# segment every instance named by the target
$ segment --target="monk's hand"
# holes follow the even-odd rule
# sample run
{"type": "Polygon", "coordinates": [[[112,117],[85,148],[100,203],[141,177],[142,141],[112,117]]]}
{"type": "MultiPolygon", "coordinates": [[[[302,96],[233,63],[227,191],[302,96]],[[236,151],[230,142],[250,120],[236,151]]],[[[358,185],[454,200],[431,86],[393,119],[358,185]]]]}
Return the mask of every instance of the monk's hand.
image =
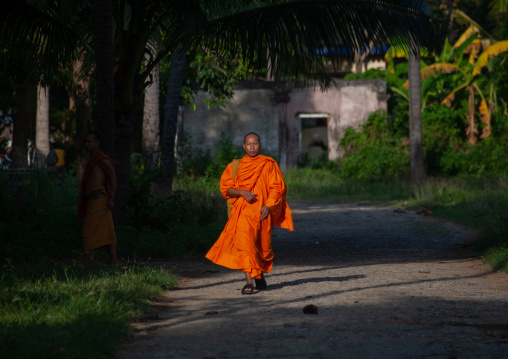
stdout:
{"type": "Polygon", "coordinates": [[[109,197],[107,203],[107,208],[109,209],[113,207],[114,207],[114,198],[109,197]]]}
{"type": "Polygon", "coordinates": [[[261,220],[263,220],[267,218],[268,218],[268,217],[270,213],[270,211],[269,207],[265,206],[263,206],[259,212],[261,213],[261,217],[260,215],[261,220]]]}
{"type": "Polygon", "coordinates": [[[243,191],[242,193],[242,197],[249,203],[253,203],[257,200],[256,199],[257,194],[249,191],[243,191]]]}

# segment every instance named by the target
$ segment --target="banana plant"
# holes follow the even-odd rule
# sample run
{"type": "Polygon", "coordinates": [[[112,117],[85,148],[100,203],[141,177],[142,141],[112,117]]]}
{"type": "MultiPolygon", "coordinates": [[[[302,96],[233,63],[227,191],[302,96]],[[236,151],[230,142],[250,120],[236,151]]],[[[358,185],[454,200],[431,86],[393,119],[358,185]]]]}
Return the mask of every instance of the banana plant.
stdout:
{"type": "Polygon", "coordinates": [[[493,44],[481,51],[481,47],[475,49],[472,43],[468,64],[461,69],[463,76],[463,80],[461,84],[455,88],[443,99],[441,103],[450,107],[459,92],[466,91],[468,95],[467,99],[468,107],[468,111],[466,115],[467,123],[466,135],[470,144],[473,145],[477,142],[477,136],[479,132],[477,128],[476,115],[478,112],[481,122],[484,124],[480,138],[486,138],[490,136],[491,132],[491,124],[490,122],[492,113],[495,109],[494,93],[492,85],[488,85],[488,78],[482,74],[482,69],[486,67],[490,59],[503,53],[508,51],[508,41],[504,40],[493,44]],[[485,85],[490,89],[488,99],[482,90],[485,85]],[[476,108],[476,96],[480,96],[480,103],[476,108]]]}
{"type": "MultiPolygon", "coordinates": [[[[469,22],[469,26],[453,45],[446,40],[443,49],[439,55],[434,55],[434,63],[428,65],[422,60],[420,73],[422,86],[422,109],[431,103],[439,102],[444,105],[452,106],[458,94],[467,95],[467,111],[466,115],[467,123],[466,134],[471,145],[475,144],[479,133],[476,121],[477,115],[484,126],[480,138],[488,138],[491,133],[490,121],[492,113],[496,107],[494,99],[495,95],[492,84],[488,85],[488,78],[482,74],[482,70],[486,67],[491,59],[508,50],[508,41],[502,41],[498,42],[488,33],[461,11],[455,9],[453,17],[461,23],[469,22]],[[482,91],[487,85],[489,89],[488,97],[482,91]],[[478,107],[476,103],[477,96],[481,99],[478,107]],[[450,84],[460,84],[450,88],[450,84]]],[[[395,58],[407,58],[407,50],[399,46],[393,46],[384,57],[387,62],[387,76],[400,74],[399,65],[395,66],[395,58]]],[[[408,101],[408,81],[403,82],[399,81],[389,81],[392,85],[390,89],[408,101]]],[[[421,56],[429,55],[422,50],[421,56]]]]}

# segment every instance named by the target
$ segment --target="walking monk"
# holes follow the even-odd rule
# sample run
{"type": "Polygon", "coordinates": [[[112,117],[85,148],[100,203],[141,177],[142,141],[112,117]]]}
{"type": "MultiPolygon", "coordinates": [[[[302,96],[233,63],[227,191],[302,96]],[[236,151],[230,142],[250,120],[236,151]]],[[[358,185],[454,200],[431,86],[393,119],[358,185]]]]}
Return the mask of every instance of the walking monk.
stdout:
{"type": "Polygon", "coordinates": [[[229,268],[242,270],[245,274],[247,283],[242,290],[242,294],[254,294],[253,277],[258,291],[268,288],[263,274],[271,271],[273,263],[273,253],[271,245],[271,237],[274,225],[293,231],[293,223],[290,209],[285,200],[287,190],[282,174],[277,164],[272,158],[260,155],[261,143],[259,135],[251,132],[244,137],[243,147],[246,153],[237,167],[236,178],[234,172],[234,161],[227,166],[221,177],[220,188],[222,195],[227,199],[234,201],[230,217],[218,240],[205,256],[216,264],[229,268]]]}
{"type": "Polygon", "coordinates": [[[85,150],[90,154],[90,158],[85,169],[81,185],[80,196],[78,207],[78,218],[84,218],[83,227],[83,247],[84,255],[83,264],[87,264],[91,257],[93,250],[100,247],[109,246],[110,259],[113,266],[117,264],[116,248],[117,242],[111,210],[114,205],[114,200],[117,183],[117,179],[112,160],[100,150],[100,136],[98,132],[94,131],[89,131],[85,138],[85,150]]]}

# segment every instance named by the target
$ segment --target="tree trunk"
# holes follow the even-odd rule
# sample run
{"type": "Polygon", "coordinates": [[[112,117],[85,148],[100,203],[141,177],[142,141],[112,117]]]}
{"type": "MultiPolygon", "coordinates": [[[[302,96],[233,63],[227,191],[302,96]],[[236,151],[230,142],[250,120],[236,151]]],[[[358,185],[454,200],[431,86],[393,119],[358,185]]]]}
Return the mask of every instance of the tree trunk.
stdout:
{"type": "Polygon", "coordinates": [[[416,183],[423,181],[426,177],[422,139],[421,103],[421,90],[420,67],[420,61],[419,46],[414,43],[410,37],[409,58],[409,104],[410,138],[410,170],[411,182],[416,183]]]}
{"type": "Polygon", "coordinates": [[[94,17],[95,52],[96,66],[96,96],[97,100],[96,111],[96,118],[97,128],[101,135],[100,149],[112,158],[114,152],[115,126],[114,87],[114,76],[113,67],[114,61],[113,28],[113,9],[112,0],[94,0],[95,10],[94,17]]]}
{"type": "Polygon", "coordinates": [[[117,190],[115,198],[115,205],[113,213],[116,221],[121,222],[125,220],[125,211],[129,203],[130,191],[130,186],[129,182],[131,166],[132,143],[134,132],[134,126],[136,115],[136,110],[134,106],[117,109],[115,116],[116,120],[115,137],[115,168],[117,176],[117,190]]]}
{"type": "Polygon", "coordinates": [[[44,165],[46,158],[50,151],[49,134],[49,111],[50,107],[49,102],[49,87],[44,87],[38,84],[37,91],[37,101],[36,124],[36,139],[35,144],[36,148],[35,161],[39,167],[44,165]]]}
{"type": "Polygon", "coordinates": [[[28,156],[29,152],[28,147],[28,143],[31,138],[36,116],[37,88],[35,85],[28,85],[28,86],[18,89],[14,97],[16,111],[13,127],[13,135],[12,168],[23,168],[28,167],[28,156]]]}
{"type": "Polygon", "coordinates": [[[161,167],[164,171],[164,175],[159,181],[157,187],[157,195],[161,197],[169,197],[172,193],[172,185],[174,173],[175,157],[175,146],[177,130],[178,114],[184,75],[184,70],[186,59],[186,51],[187,47],[184,46],[173,53],[170,70],[170,78],[169,78],[165,108],[161,152],[161,167]]]}
{"type": "Polygon", "coordinates": [[[76,185],[80,187],[82,175],[86,166],[87,156],[84,146],[84,138],[89,129],[91,117],[90,108],[90,83],[91,79],[89,74],[84,75],[80,73],[83,62],[84,55],[83,55],[73,63],[73,77],[74,85],[72,94],[75,104],[76,136],[76,150],[77,154],[76,165],[76,185]]]}
{"type": "Polygon", "coordinates": [[[159,66],[157,65],[151,73],[151,78],[152,82],[145,90],[142,137],[142,147],[144,168],[152,170],[156,169],[158,165],[160,150],[160,116],[159,105],[160,85],[159,66]]]}
{"type": "Polygon", "coordinates": [[[454,0],[447,0],[446,3],[448,14],[448,19],[447,34],[448,40],[452,45],[453,43],[454,38],[453,27],[453,14],[454,4],[454,0]]]}

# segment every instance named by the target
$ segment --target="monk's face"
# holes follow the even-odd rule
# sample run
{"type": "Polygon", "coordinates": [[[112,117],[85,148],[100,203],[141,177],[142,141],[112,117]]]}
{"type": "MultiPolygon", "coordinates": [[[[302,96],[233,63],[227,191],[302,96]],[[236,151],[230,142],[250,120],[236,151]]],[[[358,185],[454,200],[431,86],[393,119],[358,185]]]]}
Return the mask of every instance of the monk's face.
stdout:
{"type": "Polygon", "coordinates": [[[261,145],[260,141],[256,135],[249,135],[251,136],[247,136],[243,145],[243,147],[249,157],[255,157],[260,154],[261,145]]]}
{"type": "Polygon", "coordinates": [[[93,134],[87,134],[85,138],[84,145],[86,151],[90,153],[91,153],[98,149],[99,147],[99,142],[95,137],[93,134]]]}

